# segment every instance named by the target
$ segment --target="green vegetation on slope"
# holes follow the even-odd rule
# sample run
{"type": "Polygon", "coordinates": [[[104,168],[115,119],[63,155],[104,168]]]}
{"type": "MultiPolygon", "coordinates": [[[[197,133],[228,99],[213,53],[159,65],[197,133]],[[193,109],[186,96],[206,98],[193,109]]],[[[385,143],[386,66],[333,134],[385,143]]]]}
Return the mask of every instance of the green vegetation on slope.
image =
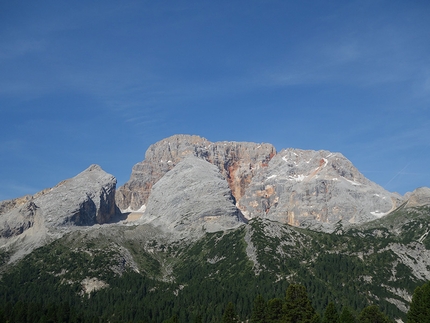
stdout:
{"type": "Polygon", "coordinates": [[[169,319],[181,322],[219,322],[222,318],[227,304],[231,302],[240,320],[251,319],[255,299],[259,294],[276,319],[276,310],[282,311],[286,291],[292,283],[306,287],[313,308],[322,318],[328,305],[332,301],[338,314],[348,310],[357,313],[374,304],[391,318],[406,318],[407,303],[400,293],[412,295],[413,291],[425,282],[416,278],[410,266],[402,262],[392,246],[399,245],[417,248],[426,246],[428,225],[425,218],[429,213],[428,208],[420,208],[401,217],[405,210],[397,210],[389,224],[380,220],[361,228],[341,229],[332,234],[316,232],[258,219],[235,230],[207,234],[196,242],[178,241],[170,243],[156,237],[146,238],[139,234],[129,234],[138,229],[117,227],[115,236],[106,230],[92,235],[77,231],[35,251],[13,266],[6,267],[0,282],[0,306],[3,314],[22,315],[35,308],[41,322],[56,315],[70,316],[70,321],[96,321],[158,323],[169,319]]]}

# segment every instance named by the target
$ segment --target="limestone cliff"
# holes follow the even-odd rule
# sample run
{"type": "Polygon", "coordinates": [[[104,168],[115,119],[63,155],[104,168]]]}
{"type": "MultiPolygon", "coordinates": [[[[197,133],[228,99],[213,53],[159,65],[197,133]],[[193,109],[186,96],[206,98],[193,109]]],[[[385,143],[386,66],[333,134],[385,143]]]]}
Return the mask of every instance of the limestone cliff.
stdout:
{"type": "Polygon", "coordinates": [[[152,220],[152,224],[160,227],[164,230],[177,234],[182,238],[195,234],[199,235],[207,231],[215,231],[229,229],[237,226],[243,222],[240,211],[235,207],[234,200],[227,182],[219,171],[217,167],[202,159],[190,155],[180,162],[154,185],[148,200],[143,221],[152,220]]]}
{"type": "Polygon", "coordinates": [[[73,178],[61,182],[53,188],[44,190],[34,195],[1,202],[0,205],[0,237],[5,238],[16,236],[21,234],[30,228],[37,222],[41,226],[45,228],[53,228],[68,225],[87,225],[100,224],[108,222],[118,213],[115,201],[115,197],[116,179],[111,175],[106,173],[97,165],[93,165],[73,178]]]}
{"type": "MultiPolygon", "coordinates": [[[[116,200],[121,209],[139,210],[149,202],[152,187],[187,156],[194,156],[215,165],[227,182],[234,198],[234,202],[246,218],[264,217],[297,226],[320,224],[326,224],[331,228],[339,221],[346,223],[361,223],[381,217],[393,210],[403,202],[403,198],[397,194],[391,193],[364,177],[342,154],[325,151],[318,151],[294,149],[286,149],[277,154],[273,145],[242,142],[211,142],[198,136],[176,135],[160,141],[149,147],[145,155],[145,160],[135,165],[129,181],[117,191],[116,200]]],[[[412,196],[411,203],[416,199],[422,200],[425,195],[421,191],[412,196]]],[[[206,203],[210,203],[209,195],[206,203]]]]}
{"type": "Polygon", "coordinates": [[[244,197],[239,201],[238,206],[247,218],[266,217],[296,226],[305,224],[310,221],[333,224],[339,221],[350,223],[357,223],[369,221],[380,217],[388,213],[401,203],[400,197],[385,190],[381,187],[367,179],[340,153],[332,153],[328,151],[317,151],[294,149],[286,149],[277,154],[270,162],[267,168],[263,169],[253,179],[244,197]]]}
{"type": "Polygon", "coordinates": [[[260,169],[268,165],[269,160],[276,154],[275,148],[269,144],[261,144],[242,142],[219,142],[213,143],[201,137],[186,135],[176,135],[160,141],[150,146],[146,152],[144,160],[133,167],[131,176],[129,181],[117,190],[116,197],[116,203],[123,210],[128,209],[137,210],[146,204],[153,185],[169,171],[187,156],[192,155],[208,161],[216,166],[227,181],[236,201],[244,195],[246,189],[255,173],[260,169]]]}
{"type": "Polygon", "coordinates": [[[406,206],[407,207],[417,207],[426,205],[430,205],[430,188],[426,187],[422,187],[415,189],[412,193],[406,194],[407,201],[406,206]]]}

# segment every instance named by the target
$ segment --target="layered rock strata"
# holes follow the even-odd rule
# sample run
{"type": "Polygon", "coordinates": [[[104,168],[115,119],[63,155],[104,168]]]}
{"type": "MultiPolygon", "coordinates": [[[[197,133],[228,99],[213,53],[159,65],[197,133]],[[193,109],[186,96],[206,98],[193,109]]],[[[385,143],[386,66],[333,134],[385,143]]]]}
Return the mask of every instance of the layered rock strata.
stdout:
{"type": "Polygon", "coordinates": [[[381,187],[366,178],[340,153],[332,153],[328,151],[317,151],[294,149],[286,149],[277,154],[270,162],[267,168],[262,169],[253,179],[245,194],[239,201],[238,206],[247,218],[264,217],[297,226],[314,221],[333,224],[339,221],[350,223],[357,223],[369,221],[380,217],[388,213],[401,203],[400,197],[385,190],[381,187]]]}
{"type": "Polygon", "coordinates": [[[44,190],[32,196],[27,196],[12,200],[4,201],[0,203],[0,237],[7,238],[19,235],[31,227],[37,222],[44,227],[49,228],[58,227],[68,225],[85,225],[102,224],[110,221],[118,212],[115,202],[116,179],[111,175],[106,173],[97,165],[92,165],[88,168],[73,178],[61,182],[53,188],[44,190]]]}
{"type": "Polygon", "coordinates": [[[131,176],[129,181],[117,190],[116,197],[116,203],[123,210],[137,210],[147,203],[153,185],[159,181],[164,175],[186,157],[190,155],[203,159],[216,166],[227,181],[236,201],[242,197],[253,176],[258,170],[267,166],[269,161],[277,152],[271,144],[261,144],[242,142],[219,142],[213,143],[199,136],[181,135],[176,135],[160,141],[150,146],[146,152],[144,160],[133,167],[131,176]]]}
{"type": "Polygon", "coordinates": [[[191,233],[199,234],[208,231],[215,231],[233,228],[243,222],[240,211],[235,207],[234,200],[227,182],[217,167],[200,158],[190,155],[185,158],[169,171],[152,187],[144,217],[144,221],[152,220],[152,224],[159,226],[164,230],[179,233],[183,232],[187,236],[191,233]]]}

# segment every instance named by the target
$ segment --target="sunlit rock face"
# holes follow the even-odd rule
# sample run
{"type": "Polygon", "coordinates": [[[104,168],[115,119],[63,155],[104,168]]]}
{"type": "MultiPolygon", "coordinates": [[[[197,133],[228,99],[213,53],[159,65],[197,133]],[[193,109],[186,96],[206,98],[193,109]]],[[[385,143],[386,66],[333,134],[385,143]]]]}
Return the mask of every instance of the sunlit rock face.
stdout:
{"type": "Polygon", "coordinates": [[[234,204],[234,200],[227,182],[217,167],[202,159],[194,156],[188,156],[162,177],[153,187],[147,205],[143,220],[148,219],[152,221],[151,223],[173,233],[181,234],[186,237],[192,234],[201,234],[207,232],[229,229],[237,226],[244,222],[239,211],[234,204]]]}
{"type": "Polygon", "coordinates": [[[430,205],[430,188],[426,187],[422,187],[415,189],[412,193],[408,193],[404,196],[407,198],[407,202],[406,206],[409,207],[417,207],[426,205],[430,205]]]}
{"type": "Polygon", "coordinates": [[[258,170],[266,166],[272,157],[277,153],[273,145],[242,142],[219,142],[213,143],[199,136],[181,135],[176,135],[160,141],[150,146],[146,152],[144,160],[133,167],[131,176],[129,181],[117,190],[116,197],[116,202],[122,210],[128,209],[137,210],[147,203],[153,185],[159,181],[164,175],[186,157],[191,155],[203,159],[216,166],[227,181],[235,199],[239,200],[245,193],[247,187],[258,170]]]}
{"type": "Polygon", "coordinates": [[[129,181],[117,191],[116,201],[121,209],[136,210],[145,208],[154,185],[188,156],[193,156],[214,165],[227,182],[237,207],[246,218],[264,217],[297,226],[319,223],[332,225],[340,221],[344,223],[359,223],[369,221],[384,216],[399,205],[403,201],[401,196],[389,192],[366,178],[340,153],[294,149],[285,149],[278,153],[272,145],[243,142],[211,142],[198,136],[176,135],[160,141],[150,146],[145,155],[145,160],[135,165],[129,181]]]}
{"type": "Polygon", "coordinates": [[[116,181],[115,177],[105,172],[97,165],[92,165],[76,176],[70,179],[61,182],[53,188],[44,190],[32,196],[27,196],[11,200],[0,202],[0,236],[4,238],[16,236],[21,234],[37,223],[39,227],[50,228],[73,225],[85,225],[102,224],[110,221],[117,213],[117,209],[115,203],[115,195],[116,181]]]}
{"type": "Polygon", "coordinates": [[[325,151],[318,151],[294,149],[286,149],[278,153],[270,162],[267,168],[262,168],[249,185],[245,195],[239,201],[238,206],[247,218],[265,217],[293,225],[298,226],[314,221],[331,224],[341,221],[349,223],[365,222],[383,216],[392,210],[401,202],[400,196],[391,193],[364,177],[342,154],[325,151]]]}

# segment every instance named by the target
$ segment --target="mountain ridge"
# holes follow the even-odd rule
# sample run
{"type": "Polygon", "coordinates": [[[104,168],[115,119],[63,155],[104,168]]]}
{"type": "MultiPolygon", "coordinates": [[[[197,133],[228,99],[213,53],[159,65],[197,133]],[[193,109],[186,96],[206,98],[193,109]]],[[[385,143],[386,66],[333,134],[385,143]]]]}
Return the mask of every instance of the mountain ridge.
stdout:
{"type": "Polygon", "coordinates": [[[146,320],[160,323],[177,311],[184,320],[207,307],[211,298],[215,308],[206,314],[204,322],[219,322],[220,303],[227,299],[240,300],[242,317],[249,317],[250,299],[261,292],[267,297],[279,297],[290,283],[303,283],[315,296],[312,304],[321,311],[329,299],[344,299],[343,304],[358,309],[368,304],[377,303],[393,318],[404,319],[414,288],[430,278],[430,188],[418,188],[403,197],[385,190],[362,175],[342,154],[289,148],[276,152],[271,144],[228,142],[212,143],[197,136],[178,135],[164,139],[148,148],[145,160],[134,166],[130,183],[116,190],[116,179],[94,164],[74,177],[33,195],[0,202],[0,272],[15,281],[22,278],[22,286],[11,285],[0,277],[0,284],[8,295],[25,299],[27,294],[49,303],[47,295],[35,293],[38,280],[49,279],[52,294],[62,291],[79,309],[83,299],[107,320],[146,320]],[[155,297],[160,304],[139,304],[146,308],[136,317],[126,312],[116,313],[114,308],[99,308],[101,301],[112,297],[133,302],[123,284],[142,295],[142,301],[149,302],[155,297]],[[122,214],[116,204],[116,198],[125,207],[122,214]]]}

